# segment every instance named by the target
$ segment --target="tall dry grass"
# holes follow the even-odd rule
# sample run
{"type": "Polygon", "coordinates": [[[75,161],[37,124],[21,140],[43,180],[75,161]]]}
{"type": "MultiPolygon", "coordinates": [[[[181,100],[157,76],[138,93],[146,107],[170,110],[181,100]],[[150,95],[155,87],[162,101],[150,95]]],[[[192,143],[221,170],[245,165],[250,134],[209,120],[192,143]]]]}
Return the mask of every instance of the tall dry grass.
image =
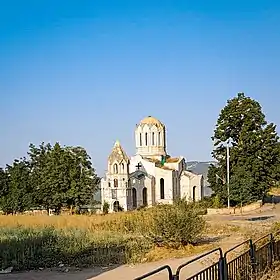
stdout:
{"type": "Polygon", "coordinates": [[[2,228],[0,231],[0,252],[1,268],[5,268],[9,266],[13,266],[15,270],[37,269],[41,267],[52,267],[62,263],[72,266],[77,266],[81,267],[97,265],[120,264],[130,262],[135,262],[141,260],[142,256],[150,249],[150,245],[142,238],[126,235],[114,234],[106,232],[91,233],[81,230],[61,230],[50,227],[36,229],[32,228],[15,227],[13,228],[2,228]]]}
{"type": "Polygon", "coordinates": [[[20,226],[34,228],[52,226],[58,229],[76,228],[90,230],[94,231],[104,227],[104,224],[112,224],[119,221],[121,217],[126,215],[123,213],[115,213],[117,214],[112,214],[104,216],[98,215],[85,216],[81,215],[74,215],[46,216],[44,215],[40,216],[18,215],[0,216],[0,227],[15,227],[20,226]]]}
{"type": "Polygon", "coordinates": [[[146,226],[148,229],[153,219],[151,211],[134,211],[132,212],[126,212],[114,213],[106,215],[93,215],[89,216],[83,215],[70,215],[48,216],[11,215],[7,216],[0,216],[0,227],[17,227],[19,226],[29,228],[36,228],[53,227],[57,229],[82,229],[90,232],[103,231],[109,231],[127,233],[142,231],[145,231],[144,227],[146,226]]]}
{"type": "MultiPolygon", "coordinates": [[[[139,211],[111,214],[103,216],[99,215],[87,216],[29,216],[25,215],[11,216],[0,216],[0,252],[1,268],[11,265],[19,270],[23,269],[38,268],[43,265],[49,267],[65,261],[69,265],[89,266],[98,264],[102,265],[110,263],[118,263],[136,262],[152,259],[151,252],[157,246],[173,248],[178,248],[190,243],[195,243],[201,234],[204,227],[204,221],[199,215],[195,207],[181,203],[180,205],[163,205],[139,211]]],[[[183,252],[187,250],[179,248],[183,252]]]]}

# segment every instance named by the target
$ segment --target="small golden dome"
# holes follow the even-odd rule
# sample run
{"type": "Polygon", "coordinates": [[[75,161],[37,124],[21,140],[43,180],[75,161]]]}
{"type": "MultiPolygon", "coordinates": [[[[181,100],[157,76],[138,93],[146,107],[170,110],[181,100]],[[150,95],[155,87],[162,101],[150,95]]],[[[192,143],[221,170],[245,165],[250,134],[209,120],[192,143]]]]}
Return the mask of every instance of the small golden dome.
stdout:
{"type": "Polygon", "coordinates": [[[156,125],[158,127],[164,127],[164,124],[163,124],[157,119],[151,116],[149,116],[145,118],[140,121],[140,125],[146,125],[144,124],[152,125],[156,125]]]}

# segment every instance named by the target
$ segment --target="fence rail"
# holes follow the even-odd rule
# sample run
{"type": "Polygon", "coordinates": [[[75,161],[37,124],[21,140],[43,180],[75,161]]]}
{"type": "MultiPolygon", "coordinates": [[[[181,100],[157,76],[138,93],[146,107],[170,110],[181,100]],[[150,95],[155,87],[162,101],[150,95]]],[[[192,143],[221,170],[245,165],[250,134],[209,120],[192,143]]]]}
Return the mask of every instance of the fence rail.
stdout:
{"type": "Polygon", "coordinates": [[[166,280],[241,280],[260,279],[262,275],[272,268],[275,263],[280,260],[280,232],[273,234],[271,233],[260,238],[254,242],[250,239],[243,242],[232,248],[224,253],[221,248],[217,248],[201,255],[179,266],[176,270],[175,274],[173,275],[171,267],[167,265],[161,267],[146,274],[134,279],[135,280],[143,280],[141,279],[153,280],[150,278],[157,274],[167,270],[166,280]],[[182,276],[182,270],[189,270],[189,265],[206,257],[213,255],[215,253],[219,255],[219,259],[215,262],[215,261],[209,266],[187,278],[182,276]],[[238,256],[232,259],[229,258],[229,253],[241,248],[244,247],[243,252],[238,254],[238,256]]]}
{"type": "Polygon", "coordinates": [[[221,271],[222,262],[221,262],[223,257],[221,248],[218,248],[203,254],[181,265],[177,268],[176,273],[174,279],[180,279],[180,274],[183,269],[188,267],[188,265],[195,262],[196,261],[201,259],[214,253],[219,253],[219,261],[218,261],[199,272],[192,276],[186,279],[189,280],[202,280],[206,279],[213,280],[217,280],[221,279],[219,274],[222,270],[221,271]]]}
{"type": "Polygon", "coordinates": [[[167,277],[166,278],[166,279],[171,280],[173,280],[172,268],[171,270],[170,266],[166,265],[165,266],[159,267],[159,268],[152,271],[141,276],[134,279],[135,280],[139,280],[146,279],[151,276],[153,276],[160,273],[160,272],[167,271],[168,273],[167,277]]]}

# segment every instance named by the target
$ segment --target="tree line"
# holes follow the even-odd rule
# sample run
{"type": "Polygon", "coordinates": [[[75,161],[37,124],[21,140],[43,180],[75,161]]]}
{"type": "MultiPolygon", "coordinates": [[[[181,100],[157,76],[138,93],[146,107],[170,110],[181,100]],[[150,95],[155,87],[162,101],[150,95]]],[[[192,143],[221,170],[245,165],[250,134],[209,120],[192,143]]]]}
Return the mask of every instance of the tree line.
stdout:
{"type": "Polygon", "coordinates": [[[280,179],[280,148],[279,137],[276,131],[276,124],[267,122],[260,103],[240,92],[237,96],[227,101],[226,105],[221,111],[217,121],[212,139],[214,143],[214,148],[212,155],[217,163],[210,166],[208,173],[208,181],[214,193],[215,199],[222,205],[226,205],[228,197],[227,186],[227,145],[229,142],[229,152],[230,156],[229,165],[229,173],[230,177],[229,184],[229,196],[231,206],[238,205],[262,199],[266,196],[271,187],[277,186],[280,179]]]}
{"type": "MultiPolygon", "coordinates": [[[[267,122],[261,106],[258,102],[242,93],[238,93],[236,97],[228,100],[226,105],[219,114],[212,139],[214,144],[212,155],[216,162],[210,166],[208,173],[208,181],[214,193],[214,200],[219,206],[226,205],[228,200],[227,181],[227,142],[230,142],[230,160],[229,169],[230,181],[229,185],[231,206],[263,199],[272,186],[277,186],[280,179],[280,144],[275,124],[267,122]]],[[[12,164],[0,169],[0,209],[6,213],[24,212],[33,208],[40,209],[54,209],[59,213],[62,208],[77,209],[84,205],[94,204],[93,196],[98,188],[100,180],[92,166],[91,160],[85,149],[81,147],[62,147],[58,142],[54,145],[42,143],[37,147],[31,143],[26,157],[14,160],[12,164]]]]}
{"type": "Polygon", "coordinates": [[[85,149],[81,147],[62,147],[58,142],[53,146],[49,143],[41,143],[37,148],[34,144],[30,144],[27,156],[19,159],[15,159],[12,164],[0,169],[0,209],[5,213],[20,213],[32,209],[43,209],[47,210],[54,209],[58,214],[63,207],[70,210],[79,209],[85,205],[93,205],[94,201],[93,196],[98,188],[100,179],[96,174],[95,170],[92,166],[91,160],[85,149]]]}

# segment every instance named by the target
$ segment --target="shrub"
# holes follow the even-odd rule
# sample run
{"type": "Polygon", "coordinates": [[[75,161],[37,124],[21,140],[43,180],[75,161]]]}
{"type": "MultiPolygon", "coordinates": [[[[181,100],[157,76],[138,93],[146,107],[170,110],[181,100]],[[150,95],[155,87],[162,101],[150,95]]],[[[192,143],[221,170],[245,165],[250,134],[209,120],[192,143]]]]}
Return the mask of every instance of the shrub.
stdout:
{"type": "Polygon", "coordinates": [[[109,206],[110,207],[108,202],[106,200],[103,205],[103,214],[108,214],[109,210],[109,206]]]}
{"type": "Polygon", "coordinates": [[[223,208],[224,206],[222,200],[218,194],[212,197],[213,204],[212,205],[213,208],[223,208]]]}
{"type": "Polygon", "coordinates": [[[145,228],[145,232],[142,234],[147,237],[154,243],[159,246],[165,246],[174,248],[178,248],[182,245],[193,244],[197,243],[205,226],[205,222],[203,218],[199,215],[199,209],[195,203],[188,204],[186,201],[179,201],[172,205],[159,205],[155,207],[150,209],[151,215],[150,224],[148,228],[145,228]]]}

